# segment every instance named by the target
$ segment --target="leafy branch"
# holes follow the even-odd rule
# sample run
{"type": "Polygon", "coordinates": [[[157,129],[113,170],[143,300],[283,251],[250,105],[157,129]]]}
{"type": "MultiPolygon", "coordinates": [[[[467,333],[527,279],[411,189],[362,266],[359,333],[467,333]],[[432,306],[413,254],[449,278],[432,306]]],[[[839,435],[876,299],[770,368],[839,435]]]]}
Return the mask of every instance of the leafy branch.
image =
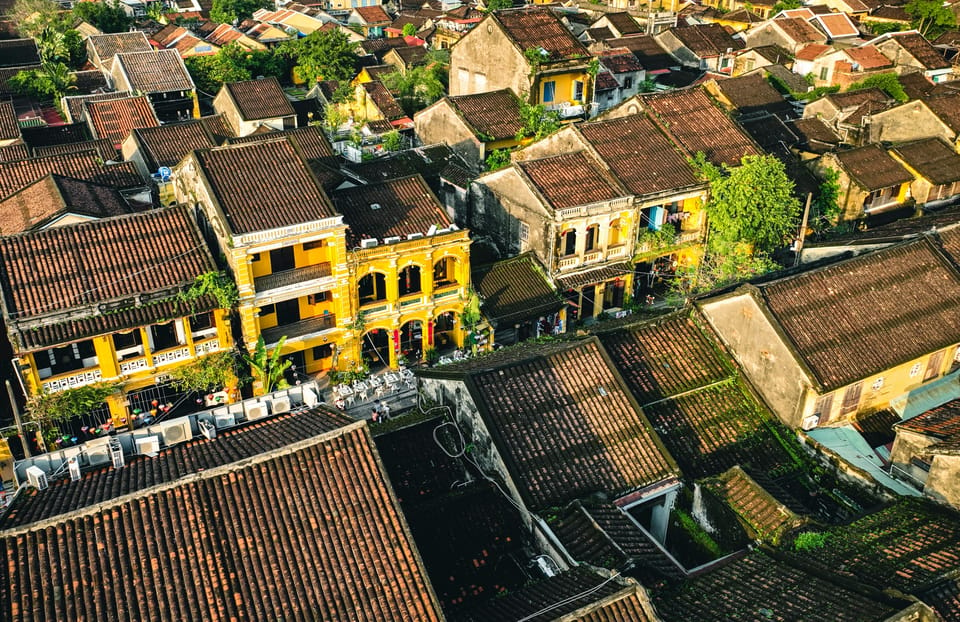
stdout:
{"type": "Polygon", "coordinates": [[[234,281],[225,273],[217,271],[211,271],[198,276],[195,280],[186,290],[181,291],[178,297],[181,301],[190,306],[191,310],[195,311],[195,304],[198,299],[208,295],[212,296],[216,301],[219,308],[231,310],[238,302],[238,292],[234,281]]]}

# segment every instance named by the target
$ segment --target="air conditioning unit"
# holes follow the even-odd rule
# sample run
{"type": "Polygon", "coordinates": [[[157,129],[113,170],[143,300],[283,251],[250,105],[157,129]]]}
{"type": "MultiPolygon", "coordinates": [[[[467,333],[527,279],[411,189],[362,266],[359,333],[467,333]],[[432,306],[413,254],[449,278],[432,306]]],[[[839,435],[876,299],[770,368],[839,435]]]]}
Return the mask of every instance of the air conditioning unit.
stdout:
{"type": "Polygon", "coordinates": [[[372,248],[378,246],[378,241],[375,239],[363,239],[360,244],[361,248],[366,249],[372,248]]]}
{"type": "Polygon", "coordinates": [[[384,238],[384,243],[387,244],[392,244],[400,242],[401,238],[398,236],[391,236],[384,238]]]}
{"type": "Polygon", "coordinates": [[[303,387],[303,403],[307,408],[312,408],[318,404],[319,400],[317,394],[313,390],[308,387],[303,387]]]}
{"type": "Polygon", "coordinates": [[[109,450],[112,463],[114,468],[117,469],[122,468],[125,464],[125,458],[121,444],[115,437],[109,440],[109,450]]]}
{"type": "Polygon", "coordinates": [[[819,415],[814,414],[807,417],[803,419],[801,426],[803,430],[810,430],[816,428],[819,423],[820,419],[819,415]]]}
{"type": "Polygon", "coordinates": [[[193,435],[189,420],[187,417],[170,422],[164,423],[161,428],[161,432],[164,443],[168,447],[173,445],[191,440],[193,435]]]}
{"type": "Polygon", "coordinates": [[[86,454],[88,464],[92,466],[97,466],[109,463],[111,461],[110,446],[111,438],[104,438],[90,441],[84,444],[84,450],[86,454]]]}
{"type": "Polygon", "coordinates": [[[423,238],[423,233],[417,232],[416,233],[412,233],[407,235],[407,240],[411,240],[423,238]]]}
{"type": "Polygon", "coordinates": [[[48,488],[48,484],[47,475],[45,471],[39,467],[35,466],[32,466],[26,469],[26,474],[29,485],[39,490],[43,490],[48,488]]]}
{"type": "Polygon", "coordinates": [[[142,455],[146,455],[152,457],[158,455],[160,448],[159,436],[146,436],[146,437],[135,438],[135,443],[137,454],[142,455]]]}
{"type": "Polygon", "coordinates": [[[198,421],[198,425],[201,433],[206,439],[212,440],[216,438],[217,433],[215,425],[207,421],[198,421]]]}
{"type": "Polygon", "coordinates": [[[272,400],[271,407],[273,414],[277,414],[289,412],[291,409],[291,401],[289,396],[281,396],[283,397],[278,397],[272,400]]]}
{"type": "Polygon", "coordinates": [[[67,463],[71,481],[78,481],[81,477],[81,473],[79,461],[77,457],[71,457],[67,463]]]}
{"type": "Polygon", "coordinates": [[[266,404],[261,402],[252,402],[244,405],[245,416],[248,421],[253,421],[265,417],[269,414],[266,404]]]}
{"type": "Polygon", "coordinates": [[[437,232],[438,228],[436,225],[432,225],[428,228],[427,235],[428,236],[434,236],[437,232]]]}
{"type": "Polygon", "coordinates": [[[228,410],[227,408],[221,408],[213,411],[214,424],[217,429],[221,429],[236,426],[236,415],[228,410]]]}

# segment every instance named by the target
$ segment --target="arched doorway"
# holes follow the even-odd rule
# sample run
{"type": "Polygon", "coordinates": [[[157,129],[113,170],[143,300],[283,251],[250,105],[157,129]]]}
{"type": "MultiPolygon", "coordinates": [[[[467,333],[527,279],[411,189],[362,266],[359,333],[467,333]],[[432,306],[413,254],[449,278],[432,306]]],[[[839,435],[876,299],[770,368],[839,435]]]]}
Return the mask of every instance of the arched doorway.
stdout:
{"type": "Polygon", "coordinates": [[[361,306],[379,301],[386,300],[387,294],[385,279],[385,275],[378,272],[374,272],[359,278],[358,287],[359,302],[361,306]]]}
{"type": "Polygon", "coordinates": [[[362,338],[361,351],[362,359],[368,366],[371,371],[379,369],[389,365],[390,359],[390,349],[391,345],[390,341],[389,331],[385,329],[374,328],[366,332],[362,338]]]}
{"type": "Polygon", "coordinates": [[[457,348],[456,335],[457,321],[458,321],[456,313],[452,311],[447,311],[437,316],[434,321],[434,326],[433,330],[435,347],[440,355],[453,351],[457,348]]]}
{"type": "Polygon", "coordinates": [[[423,353],[423,324],[418,320],[412,320],[402,325],[400,332],[400,352],[408,361],[412,362],[421,360],[423,353]]]}

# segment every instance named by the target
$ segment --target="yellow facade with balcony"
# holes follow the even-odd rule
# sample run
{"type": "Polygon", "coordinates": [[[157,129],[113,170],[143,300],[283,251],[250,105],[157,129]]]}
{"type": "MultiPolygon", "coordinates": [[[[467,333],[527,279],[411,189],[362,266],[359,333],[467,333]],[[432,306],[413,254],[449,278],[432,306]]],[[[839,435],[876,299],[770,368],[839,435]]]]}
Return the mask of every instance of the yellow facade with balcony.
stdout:
{"type": "Polygon", "coordinates": [[[700,262],[703,256],[707,229],[707,214],[704,208],[707,198],[706,188],[688,193],[644,202],[639,208],[639,220],[638,233],[633,260],[638,267],[638,278],[646,278],[646,283],[637,288],[638,293],[656,295],[669,287],[676,275],[691,272],[700,262]]]}

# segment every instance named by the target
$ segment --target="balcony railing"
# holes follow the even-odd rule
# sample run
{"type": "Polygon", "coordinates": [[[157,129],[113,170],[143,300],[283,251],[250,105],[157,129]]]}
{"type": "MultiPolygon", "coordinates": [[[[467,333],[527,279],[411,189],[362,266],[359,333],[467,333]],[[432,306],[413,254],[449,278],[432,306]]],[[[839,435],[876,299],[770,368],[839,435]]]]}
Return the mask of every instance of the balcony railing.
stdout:
{"type": "Polygon", "coordinates": [[[675,244],[681,244],[698,241],[701,237],[701,231],[690,231],[688,232],[682,232],[678,234],[675,238],[675,244]]]}
{"type": "Polygon", "coordinates": [[[607,250],[607,259],[615,259],[627,256],[627,245],[624,244],[613,247],[609,247],[607,250]]]}
{"type": "Polygon", "coordinates": [[[399,305],[400,308],[404,308],[418,305],[423,302],[423,296],[415,296],[417,297],[404,298],[400,300],[399,305]]]}
{"type": "Polygon", "coordinates": [[[272,344],[279,342],[280,338],[285,336],[289,339],[299,338],[313,333],[317,333],[332,329],[336,327],[336,318],[334,314],[329,314],[305,319],[295,323],[274,327],[262,330],[265,343],[272,344]]]}
{"type": "Polygon", "coordinates": [[[101,381],[102,377],[101,370],[99,368],[88,369],[75,373],[66,374],[48,379],[42,383],[42,387],[45,391],[52,392],[56,392],[91,384],[101,381]]]}
{"type": "Polygon", "coordinates": [[[604,254],[602,250],[593,250],[595,251],[590,251],[584,254],[583,261],[584,264],[594,263],[600,261],[604,258],[604,254]]]}
{"type": "Polygon", "coordinates": [[[327,262],[290,270],[275,273],[255,278],[254,281],[256,291],[260,292],[292,286],[314,280],[332,276],[331,264],[327,262]]]}
{"type": "Polygon", "coordinates": [[[433,294],[433,299],[439,299],[448,297],[458,295],[460,291],[460,285],[456,283],[444,285],[442,289],[435,290],[433,294]]]}
{"type": "Polygon", "coordinates": [[[120,375],[128,375],[152,368],[149,361],[145,356],[136,358],[124,360],[119,363],[120,375]]]}
{"type": "Polygon", "coordinates": [[[203,355],[218,351],[220,348],[220,344],[219,339],[215,338],[204,341],[196,342],[194,346],[197,356],[203,355]]]}
{"type": "Polygon", "coordinates": [[[581,258],[577,255],[568,256],[562,257],[558,260],[558,269],[561,270],[578,266],[581,262],[581,258]]]}
{"type": "Polygon", "coordinates": [[[192,356],[189,347],[185,346],[180,346],[175,348],[169,349],[155,353],[152,355],[154,366],[158,367],[164,365],[191,358],[192,356]]]}

